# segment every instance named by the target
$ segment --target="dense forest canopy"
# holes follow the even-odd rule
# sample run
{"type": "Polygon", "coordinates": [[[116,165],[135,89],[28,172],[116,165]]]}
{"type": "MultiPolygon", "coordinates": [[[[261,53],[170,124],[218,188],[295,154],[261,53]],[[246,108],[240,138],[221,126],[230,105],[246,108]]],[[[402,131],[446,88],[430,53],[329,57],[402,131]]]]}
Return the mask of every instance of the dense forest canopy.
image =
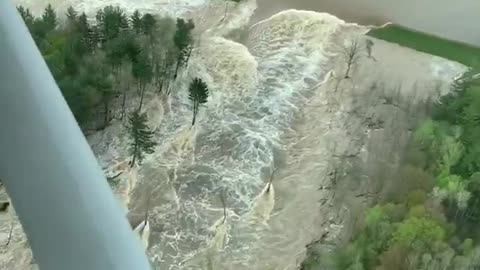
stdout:
{"type": "Polygon", "coordinates": [[[67,9],[65,16],[59,16],[51,5],[47,5],[41,17],[34,17],[29,9],[21,6],[17,7],[69,105],[76,119],[84,130],[98,130],[107,127],[113,119],[125,119],[127,109],[132,102],[138,102],[136,107],[141,110],[146,90],[170,93],[170,82],[176,77],[179,70],[187,64],[193,47],[193,33],[194,25],[192,21],[155,16],[149,13],[143,14],[136,10],[131,16],[119,7],[107,6],[97,11],[95,18],[88,18],[85,13],[80,13],[71,7],[67,9]]]}

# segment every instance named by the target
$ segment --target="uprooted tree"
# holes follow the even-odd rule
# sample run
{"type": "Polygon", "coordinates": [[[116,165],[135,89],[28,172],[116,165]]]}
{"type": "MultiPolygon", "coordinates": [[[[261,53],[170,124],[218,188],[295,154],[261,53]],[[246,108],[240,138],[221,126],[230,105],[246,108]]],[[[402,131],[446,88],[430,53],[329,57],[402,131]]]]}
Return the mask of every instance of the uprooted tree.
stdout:
{"type": "Polygon", "coordinates": [[[209,93],[207,84],[200,79],[201,78],[196,78],[190,83],[189,90],[189,99],[192,101],[193,105],[193,113],[192,126],[195,124],[197,115],[199,110],[199,106],[207,102],[208,96],[209,93]]]}

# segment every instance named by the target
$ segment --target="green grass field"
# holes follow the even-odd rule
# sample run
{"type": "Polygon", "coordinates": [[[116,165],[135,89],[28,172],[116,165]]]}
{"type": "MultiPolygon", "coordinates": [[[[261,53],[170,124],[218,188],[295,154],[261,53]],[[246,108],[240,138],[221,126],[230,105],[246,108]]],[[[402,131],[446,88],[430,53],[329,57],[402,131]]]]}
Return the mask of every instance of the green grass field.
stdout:
{"type": "Polygon", "coordinates": [[[463,43],[446,39],[436,36],[416,31],[408,28],[393,24],[391,24],[383,28],[373,29],[367,34],[373,37],[394,43],[420,51],[455,61],[471,67],[480,68],[480,47],[477,47],[463,43]]]}

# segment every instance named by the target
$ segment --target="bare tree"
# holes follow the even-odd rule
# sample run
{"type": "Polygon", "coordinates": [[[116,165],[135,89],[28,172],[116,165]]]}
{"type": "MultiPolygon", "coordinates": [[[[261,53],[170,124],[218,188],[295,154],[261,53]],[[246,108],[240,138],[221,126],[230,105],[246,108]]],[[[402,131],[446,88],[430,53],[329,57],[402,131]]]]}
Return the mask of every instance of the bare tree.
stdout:
{"type": "Polygon", "coordinates": [[[356,37],[355,39],[351,39],[348,44],[344,44],[341,51],[344,59],[346,61],[347,69],[344,78],[347,79],[349,78],[351,69],[353,65],[354,65],[359,61],[361,57],[362,47],[360,43],[356,37]]]}

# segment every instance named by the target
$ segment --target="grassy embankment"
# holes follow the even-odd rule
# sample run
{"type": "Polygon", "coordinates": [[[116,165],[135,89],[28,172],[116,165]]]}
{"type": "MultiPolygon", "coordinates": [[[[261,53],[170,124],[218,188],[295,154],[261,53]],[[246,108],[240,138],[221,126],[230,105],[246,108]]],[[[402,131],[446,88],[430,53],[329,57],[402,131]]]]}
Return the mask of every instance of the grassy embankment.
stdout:
{"type": "Polygon", "coordinates": [[[446,39],[433,35],[417,31],[402,26],[391,24],[382,28],[372,29],[367,35],[414,49],[421,52],[427,53],[455,61],[470,67],[480,67],[480,47],[477,47],[464,43],[446,39]]]}

